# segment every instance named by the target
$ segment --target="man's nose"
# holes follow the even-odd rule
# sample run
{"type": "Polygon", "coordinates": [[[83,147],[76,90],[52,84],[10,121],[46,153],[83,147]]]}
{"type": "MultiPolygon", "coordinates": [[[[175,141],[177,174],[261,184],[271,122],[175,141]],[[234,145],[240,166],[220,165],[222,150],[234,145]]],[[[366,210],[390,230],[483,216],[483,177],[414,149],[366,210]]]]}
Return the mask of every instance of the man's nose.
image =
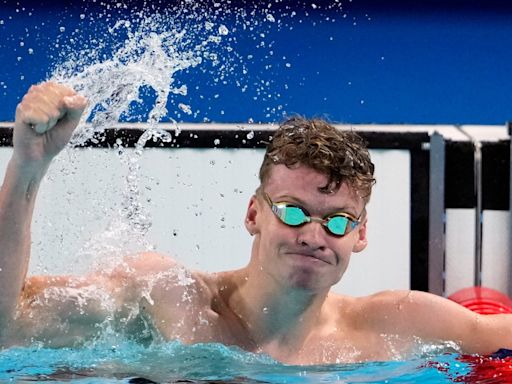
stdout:
{"type": "Polygon", "coordinates": [[[298,234],[297,239],[298,243],[302,246],[308,247],[312,249],[325,249],[325,236],[326,234],[321,221],[317,220],[313,220],[305,224],[298,228],[298,234]]]}

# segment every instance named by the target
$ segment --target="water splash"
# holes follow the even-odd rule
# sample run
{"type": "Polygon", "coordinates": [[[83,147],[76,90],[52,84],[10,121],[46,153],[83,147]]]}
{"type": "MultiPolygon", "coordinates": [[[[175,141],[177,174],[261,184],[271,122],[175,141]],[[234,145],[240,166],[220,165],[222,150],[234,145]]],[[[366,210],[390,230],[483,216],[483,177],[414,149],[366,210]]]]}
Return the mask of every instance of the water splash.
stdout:
{"type": "Polygon", "coordinates": [[[196,67],[209,58],[210,47],[221,43],[221,35],[214,32],[207,36],[199,36],[198,42],[187,35],[190,31],[186,29],[181,30],[173,29],[171,25],[165,24],[170,30],[159,31],[166,20],[160,15],[150,15],[138,22],[120,20],[108,32],[123,38],[107,59],[97,61],[91,60],[88,50],[80,52],[80,60],[73,56],[55,69],[52,79],[70,86],[88,98],[89,104],[84,114],[91,123],[79,125],[70,143],[74,146],[81,145],[106,129],[116,127],[120,121],[135,117],[145,120],[150,129],[156,129],[156,125],[168,114],[167,105],[170,94],[186,96],[189,88],[185,85],[175,85],[177,73],[196,67]],[[149,92],[155,96],[147,116],[133,116],[136,104],[142,103],[149,92]]]}
{"type": "MultiPolygon", "coordinates": [[[[115,42],[103,41],[97,46],[74,53],[55,69],[52,79],[70,86],[88,98],[89,102],[83,121],[76,130],[70,142],[71,147],[82,146],[88,141],[99,142],[105,130],[118,127],[120,121],[133,119],[146,121],[146,131],[138,138],[134,151],[126,151],[120,139],[115,145],[121,161],[127,168],[127,172],[119,215],[129,226],[134,235],[142,241],[151,226],[151,216],[143,203],[144,199],[139,183],[141,178],[140,161],[145,145],[149,140],[167,142],[172,141],[172,134],[158,127],[158,123],[166,116],[172,121],[176,129],[175,134],[179,135],[179,129],[167,107],[171,95],[185,97],[188,92],[187,84],[177,84],[176,75],[208,62],[215,64],[218,56],[216,50],[229,31],[223,24],[214,29],[212,24],[206,27],[201,23],[184,23],[183,18],[156,13],[147,15],[136,14],[129,20],[119,20],[108,29],[109,35],[117,37],[115,42]],[[145,109],[150,111],[144,113],[140,111],[145,109]]],[[[177,108],[191,115],[193,107],[179,102],[177,108]]]]}
{"type": "Polygon", "coordinates": [[[144,131],[135,144],[135,152],[130,152],[128,156],[122,149],[122,145],[119,141],[117,145],[119,154],[123,162],[127,165],[128,173],[126,177],[126,188],[123,194],[120,214],[130,225],[130,227],[142,240],[151,227],[151,218],[148,208],[142,203],[143,195],[139,187],[139,182],[141,175],[140,161],[142,157],[144,147],[149,140],[167,142],[172,142],[172,135],[163,129],[152,127],[144,131]]]}
{"type": "MultiPolygon", "coordinates": [[[[224,87],[231,86],[269,103],[268,113],[281,113],[284,107],[278,103],[283,89],[276,87],[273,69],[290,61],[289,57],[277,58],[270,32],[291,27],[287,20],[308,17],[311,10],[306,1],[303,5],[304,14],[300,16],[285,3],[258,1],[255,7],[239,5],[221,1],[196,2],[185,0],[171,3],[150,2],[132,6],[124,2],[99,4],[81,9],[76,30],[66,25],[55,45],[54,55],[58,62],[50,77],[55,80],[70,85],[90,100],[82,121],[71,140],[71,147],[83,146],[87,141],[98,142],[104,140],[104,130],[118,127],[121,121],[144,122],[148,130],[137,141],[135,151],[125,149],[122,142],[115,144],[121,161],[126,167],[125,186],[120,209],[112,223],[127,222],[133,236],[138,238],[145,249],[152,248],[144,239],[153,223],[144,202],[144,189],[140,187],[141,175],[140,162],[145,144],[150,140],[173,141],[172,134],[159,128],[158,123],[165,120],[173,123],[175,137],[181,132],[177,123],[182,115],[208,120],[208,109],[200,111],[192,100],[199,98],[217,103],[218,97],[224,87]],[[250,65],[264,62],[267,73],[250,73],[250,65]]],[[[342,7],[336,1],[325,8],[342,7]]],[[[247,140],[253,139],[253,132],[248,132],[247,140]]]]}

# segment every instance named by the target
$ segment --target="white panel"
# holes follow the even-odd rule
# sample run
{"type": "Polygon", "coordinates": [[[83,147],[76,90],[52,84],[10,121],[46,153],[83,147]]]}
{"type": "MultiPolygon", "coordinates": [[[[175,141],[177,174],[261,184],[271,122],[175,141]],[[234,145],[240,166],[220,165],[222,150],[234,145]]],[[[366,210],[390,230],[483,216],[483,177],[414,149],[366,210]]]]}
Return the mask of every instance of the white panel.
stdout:
{"type": "Polygon", "coordinates": [[[408,151],[402,150],[372,150],[371,155],[376,167],[375,175],[377,180],[368,208],[368,247],[364,252],[352,255],[351,263],[343,279],[335,288],[335,292],[346,293],[353,295],[364,295],[387,289],[410,289],[410,155],[408,151]]]}
{"type": "Polygon", "coordinates": [[[10,158],[12,154],[12,147],[0,147],[0,170],[2,177],[1,179],[3,180],[3,176],[5,172],[7,165],[8,161],[10,158]]]}
{"type": "Polygon", "coordinates": [[[244,220],[248,202],[258,185],[258,176],[259,166],[263,156],[264,150],[240,149],[223,150],[217,149],[195,149],[161,150],[149,150],[142,161],[145,176],[159,180],[159,185],[152,185],[151,202],[153,221],[154,225],[150,233],[151,240],[162,252],[172,255],[191,268],[209,271],[219,271],[244,267],[249,259],[252,239],[245,229],[244,220]]]}
{"type": "MultiPolygon", "coordinates": [[[[172,255],[191,268],[214,271],[243,267],[249,259],[252,239],[246,232],[243,223],[248,200],[258,184],[257,174],[264,151],[247,149],[183,149],[146,149],[142,155],[139,186],[142,206],[149,210],[152,226],[145,239],[147,244],[152,244],[157,251],[172,255]]],[[[65,151],[54,162],[41,187],[35,213],[33,229],[33,253],[29,273],[84,273],[95,263],[104,266],[112,257],[145,249],[121,224],[118,218],[127,184],[125,180],[128,166],[120,161],[114,150],[88,148],[65,151]]],[[[410,271],[409,251],[410,247],[409,223],[410,209],[409,183],[410,164],[408,151],[389,151],[372,151],[378,181],[368,208],[369,220],[368,230],[369,246],[363,253],[353,255],[352,262],[342,282],[335,289],[346,294],[363,295],[384,289],[409,289],[410,271]]],[[[1,148],[0,163],[4,168],[12,148],[1,148]]]]}
{"type": "Polygon", "coordinates": [[[446,209],[446,225],[445,229],[446,233],[445,264],[445,293],[448,296],[461,289],[474,285],[474,278],[475,232],[474,228],[475,222],[475,213],[474,209],[446,209]]]}
{"type": "Polygon", "coordinates": [[[487,287],[496,289],[504,293],[508,294],[510,288],[509,282],[512,265],[510,258],[511,253],[509,240],[510,232],[510,215],[509,211],[495,211],[485,210],[483,216],[482,263],[482,285],[487,287]]]}

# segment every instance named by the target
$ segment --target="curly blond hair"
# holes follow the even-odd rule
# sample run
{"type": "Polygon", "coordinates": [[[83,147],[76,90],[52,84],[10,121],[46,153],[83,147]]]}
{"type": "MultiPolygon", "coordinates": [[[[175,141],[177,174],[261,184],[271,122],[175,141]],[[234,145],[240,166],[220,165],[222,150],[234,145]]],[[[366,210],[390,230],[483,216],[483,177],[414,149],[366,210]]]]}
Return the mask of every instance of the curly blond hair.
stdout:
{"type": "Polygon", "coordinates": [[[261,186],[265,184],[269,177],[272,166],[279,164],[283,164],[290,168],[305,165],[327,176],[329,183],[320,189],[326,193],[338,190],[342,183],[346,183],[368,203],[372,188],[375,183],[374,172],[374,165],[371,160],[365,141],[356,132],[339,130],[323,119],[307,119],[300,117],[293,117],[280,124],[268,146],[260,170],[259,175],[261,186]]]}

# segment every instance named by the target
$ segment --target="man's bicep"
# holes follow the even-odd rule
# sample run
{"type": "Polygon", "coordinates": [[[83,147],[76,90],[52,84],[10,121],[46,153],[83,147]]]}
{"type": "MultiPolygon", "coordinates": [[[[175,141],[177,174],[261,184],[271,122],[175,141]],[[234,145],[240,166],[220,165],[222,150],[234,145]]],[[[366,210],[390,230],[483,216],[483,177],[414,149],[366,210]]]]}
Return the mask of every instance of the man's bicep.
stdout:
{"type": "Polygon", "coordinates": [[[480,353],[484,345],[482,336],[486,331],[480,315],[452,301],[439,296],[424,292],[412,291],[396,302],[396,306],[403,309],[395,312],[404,312],[404,316],[398,320],[403,328],[411,336],[415,336],[426,342],[453,342],[460,346],[463,353],[480,353]]]}
{"type": "Polygon", "coordinates": [[[475,353],[488,354],[496,352],[500,348],[512,349],[512,314],[501,314],[499,315],[478,315],[478,331],[473,335],[468,335],[477,348],[481,348],[481,350],[475,353]]]}
{"type": "Polygon", "coordinates": [[[481,315],[448,300],[446,300],[447,304],[444,311],[439,312],[439,323],[446,326],[445,337],[448,338],[451,334],[460,343],[462,353],[486,355],[491,354],[502,348],[512,349],[512,315],[481,315]]]}

